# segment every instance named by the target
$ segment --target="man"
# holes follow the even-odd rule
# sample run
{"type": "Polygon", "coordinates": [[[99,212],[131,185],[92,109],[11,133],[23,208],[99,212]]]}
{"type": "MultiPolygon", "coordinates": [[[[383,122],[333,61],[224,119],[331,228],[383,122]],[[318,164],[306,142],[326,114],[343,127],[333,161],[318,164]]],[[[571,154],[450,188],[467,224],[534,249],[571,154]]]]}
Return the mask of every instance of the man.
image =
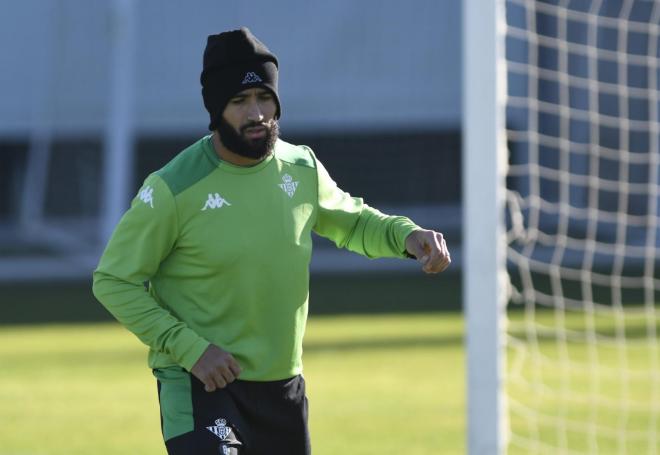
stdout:
{"type": "Polygon", "coordinates": [[[245,28],[208,37],[201,77],[203,99],[210,116],[210,133],[148,177],[114,232],[94,274],[94,294],[117,319],[150,347],[149,364],[157,379],[164,440],[169,454],[297,455],[310,453],[305,385],[302,375],[302,339],[307,316],[309,265],[312,247],[311,230],[334,241],[337,245],[370,257],[417,257],[426,273],[442,272],[451,261],[443,235],[420,228],[407,218],[385,215],[339,189],[309,147],[292,145],[278,139],[278,121],[281,111],[277,88],[278,62],[275,56],[245,28]]]}

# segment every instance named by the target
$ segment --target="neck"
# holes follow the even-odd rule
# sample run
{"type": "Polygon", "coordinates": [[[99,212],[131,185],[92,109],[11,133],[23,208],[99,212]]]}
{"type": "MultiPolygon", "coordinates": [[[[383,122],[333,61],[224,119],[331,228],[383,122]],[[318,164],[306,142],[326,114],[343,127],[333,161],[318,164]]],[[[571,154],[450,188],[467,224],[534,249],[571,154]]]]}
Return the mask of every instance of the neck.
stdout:
{"type": "Polygon", "coordinates": [[[221,142],[217,131],[214,131],[212,135],[212,142],[216,153],[220,159],[234,165],[241,166],[252,166],[257,164],[264,160],[267,157],[256,159],[250,158],[237,154],[226,147],[221,142]]]}

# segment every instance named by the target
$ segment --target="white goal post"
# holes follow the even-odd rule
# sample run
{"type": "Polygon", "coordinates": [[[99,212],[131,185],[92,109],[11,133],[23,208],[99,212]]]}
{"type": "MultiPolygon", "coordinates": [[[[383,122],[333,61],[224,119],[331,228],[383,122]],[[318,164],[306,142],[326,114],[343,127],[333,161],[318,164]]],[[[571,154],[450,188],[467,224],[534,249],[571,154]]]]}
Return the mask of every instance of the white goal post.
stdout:
{"type": "Polygon", "coordinates": [[[463,4],[463,186],[463,241],[464,261],[463,276],[464,308],[466,316],[467,376],[467,447],[470,454],[490,455],[503,453],[505,446],[504,436],[503,369],[504,365],[503,326],[505,300],[503,278],[505,258],[504,215],[504,181],[506,158],[504,127],[504,78],[502,61],[504,46],[501,16],[504,11],[504,0],[465,0],[463,4]]]}

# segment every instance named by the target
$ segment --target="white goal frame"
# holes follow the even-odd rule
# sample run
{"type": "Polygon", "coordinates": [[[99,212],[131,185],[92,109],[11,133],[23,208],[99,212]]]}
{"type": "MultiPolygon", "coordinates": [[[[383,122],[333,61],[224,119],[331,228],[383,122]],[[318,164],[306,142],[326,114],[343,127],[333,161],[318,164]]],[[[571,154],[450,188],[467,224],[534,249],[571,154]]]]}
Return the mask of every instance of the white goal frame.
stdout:
{"type": "Polygon", "coordinates": [[[660,27],[660,3],[641,0],[579,2],[536,0],[465,0],[463,12],[464,99],[463,112],[464,307],[466,312],[467,378],[467,446],[469,454],[538,453],[658,453],[660,449],[660,356],[658,303],[660,285],[658,207],[658,91],[660,27]]]}
{"type": "Polygon", "coordinates": [[[506,95],[504,53],[504,30],[499,29],[503,23],[505,0],[464,0],[463,5],[463,206],[463,247],[465,260],[463,270],[463,299],[466,318],[467,372],[467,446],[469,455],[496,455],[506,452],[505,429],[505,412],[503,387],[504,363],[504,335],[503,326],[506,315],[505,238],[504,224],[506,156],[504,103],[506,95]]]}

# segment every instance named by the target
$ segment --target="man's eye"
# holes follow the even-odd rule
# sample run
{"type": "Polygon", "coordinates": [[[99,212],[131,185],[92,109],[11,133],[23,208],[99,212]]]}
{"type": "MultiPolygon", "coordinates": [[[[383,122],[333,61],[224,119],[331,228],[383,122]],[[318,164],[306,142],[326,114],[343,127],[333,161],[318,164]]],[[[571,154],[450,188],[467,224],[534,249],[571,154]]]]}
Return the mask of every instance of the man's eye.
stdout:
{"type": "Polygon", "coordinates": [[[263,101],[269,101],[273,99],[272,95],[270,94],[263,94],[258,98],[263,101]]]}
{"type": "Polygon", "coordinates": [[[244,102],[244,98],[234,98],[230,100],[230,103],[236,105],[242,104],[244,102]]]}

